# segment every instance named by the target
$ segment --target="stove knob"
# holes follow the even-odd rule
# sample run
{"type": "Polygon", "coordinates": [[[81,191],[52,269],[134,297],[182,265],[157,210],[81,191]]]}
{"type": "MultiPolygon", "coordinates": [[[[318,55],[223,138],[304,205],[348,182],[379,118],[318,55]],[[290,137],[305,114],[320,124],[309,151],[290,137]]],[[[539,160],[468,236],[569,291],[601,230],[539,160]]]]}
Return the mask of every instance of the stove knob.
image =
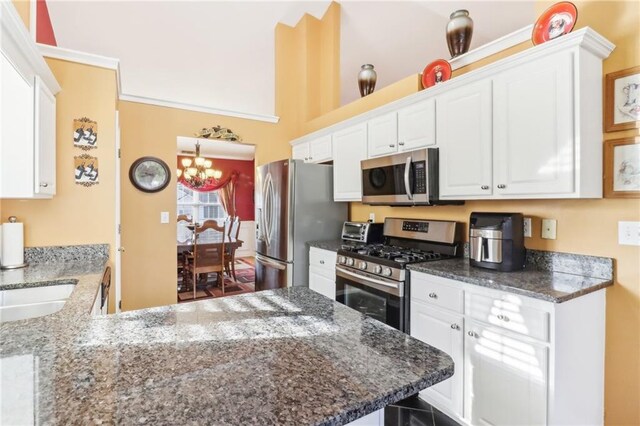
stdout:
{"type": "Polygon", "coordinates": [[[382,267],[379,265],[375,265],[373,269],[373,272],[377,274],[380,274],[382,270],[382,267]]]}
{"type": "Polygon", "coordinates": [[[384,267],[382,271],[382,274],[386,276],[391,276],[392,274],[392,272],[390,268],[388,267],[384,267]]]}
{"type": "Polygon", "coordinates": [[[363,261],[361,261],[358,266],[359,269],[362,270],[366,270],[367,268],[367,263],[363,261]]]}
{"type": "Polygon", "coordinates": [[[343,256],[339,256],[338,261],[341,264],[345,264],[346,262],[346,258],[343,256]]]}
{"type": "Polygon", "coordinates": [[[353,266],[354,264],[354,259],[350,258],[347,258],[346,261],[346,265],[349,266],[353,266]]]}

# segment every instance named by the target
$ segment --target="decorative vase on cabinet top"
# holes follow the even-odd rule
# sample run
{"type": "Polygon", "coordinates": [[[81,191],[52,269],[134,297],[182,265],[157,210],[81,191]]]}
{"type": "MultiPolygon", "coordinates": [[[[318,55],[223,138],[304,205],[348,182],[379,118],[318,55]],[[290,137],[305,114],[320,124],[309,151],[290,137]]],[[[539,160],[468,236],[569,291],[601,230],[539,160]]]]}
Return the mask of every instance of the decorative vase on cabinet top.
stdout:
{"type": "Polygon", "coordinates": [[[465,53],[469,50],[473,32],[473,21],[469,16],[469,12],[466,10],[459,10],[452,13],[446,28],[448,49],[449,48],[452,58],[465,53]]]}
{"type": "Polygon", "coordinates": [[[361,97],[363,97],[374,92],[377,79],[377,74],[375,70],[373,65],[369,64],[365,64],[361,66],[361,69],[358,75],[358,84],[361,97]]]}

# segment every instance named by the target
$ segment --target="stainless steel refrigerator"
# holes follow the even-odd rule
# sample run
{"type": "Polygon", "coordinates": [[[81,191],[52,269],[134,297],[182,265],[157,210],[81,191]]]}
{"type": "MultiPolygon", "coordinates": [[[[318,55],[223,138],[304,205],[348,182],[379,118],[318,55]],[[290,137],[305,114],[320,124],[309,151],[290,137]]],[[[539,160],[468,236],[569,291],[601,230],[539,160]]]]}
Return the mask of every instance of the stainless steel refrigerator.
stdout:
{"type": "Polygon", "coordinates": [[[308,286],[308,241],[336,239],[341,235],[341,228],[348,215],[348,203],[338,203],[333,200],[333,169],[332,165],[306,164],[300,160],[281,160],[258,167],[256,175],[256,219],[257,223],[256,238],[255,286],[256,291],[293,286],[308,286]]]}

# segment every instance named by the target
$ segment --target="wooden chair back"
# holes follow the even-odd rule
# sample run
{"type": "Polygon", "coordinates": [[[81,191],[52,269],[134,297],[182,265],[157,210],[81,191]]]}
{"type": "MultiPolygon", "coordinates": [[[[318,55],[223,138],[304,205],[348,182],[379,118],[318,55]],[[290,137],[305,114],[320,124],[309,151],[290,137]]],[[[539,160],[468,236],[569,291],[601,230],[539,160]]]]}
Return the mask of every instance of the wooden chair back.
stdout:
{"type": "Polygon", "coordinates": [[[177,216],[177,222],[186,222],[191,223],[192,221],[192,220],[191,216],[182,214],[177,216]]]}
{"type": "Polygon", "coordinates": [[[196,236],[194,244],[194,273],[217,272],[223,271],[225,263],[225,245],[228,240],[226,236],[225,228],[219,226],[216,221],[205,221],[202,226],[197,228],[195,232],[196,236]],[[213,233],[220,233],[220,237],[221,243],[214,245],[199,242],[199,236],[206,232],[213,233]]]}
{"type": "Polygon", "coordinates": [[[231,222],[231,224],[229,232],[229,236],[232,238],[237,239],[239,235],[240,225],[241,221],[239,217],[235,216],[231,222]]]}

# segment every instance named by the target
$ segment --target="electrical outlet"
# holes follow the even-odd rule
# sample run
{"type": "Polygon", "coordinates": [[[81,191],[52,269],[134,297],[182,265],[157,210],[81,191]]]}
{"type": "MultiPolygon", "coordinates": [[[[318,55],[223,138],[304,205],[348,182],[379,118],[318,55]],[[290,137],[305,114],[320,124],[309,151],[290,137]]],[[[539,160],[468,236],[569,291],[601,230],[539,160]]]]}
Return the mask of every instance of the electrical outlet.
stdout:
{"type": "Polygon", "coordinates": [[[375,222],[375,213],[371,212],[370,214],[369,212],[369,221],[371,222],[375,222]]]}
{"type": "Polygon", "coordinates": [[[640,222],[626,221],[618,221],[618,240],[620,245],[631,245],[640,246],[640,222]]]}
{"type": "Polygon", "coordinates": [[[554,219],[542,219],[542,228],[541,237],[544,239],[549,239],[556,240],[556,235],[557,221],[554,219]]]}
{"type": "Polygon", "coordinates": [[[524,237],[532,237],[532,219],[527,217],[525,217],[524,220],[524,237]]]}
{"type": "Polygon", "coordinates": [[[161,224],[168,224],[169,222],[169,212],[161,212],[160,221],[161,219],[161,224]]]}

